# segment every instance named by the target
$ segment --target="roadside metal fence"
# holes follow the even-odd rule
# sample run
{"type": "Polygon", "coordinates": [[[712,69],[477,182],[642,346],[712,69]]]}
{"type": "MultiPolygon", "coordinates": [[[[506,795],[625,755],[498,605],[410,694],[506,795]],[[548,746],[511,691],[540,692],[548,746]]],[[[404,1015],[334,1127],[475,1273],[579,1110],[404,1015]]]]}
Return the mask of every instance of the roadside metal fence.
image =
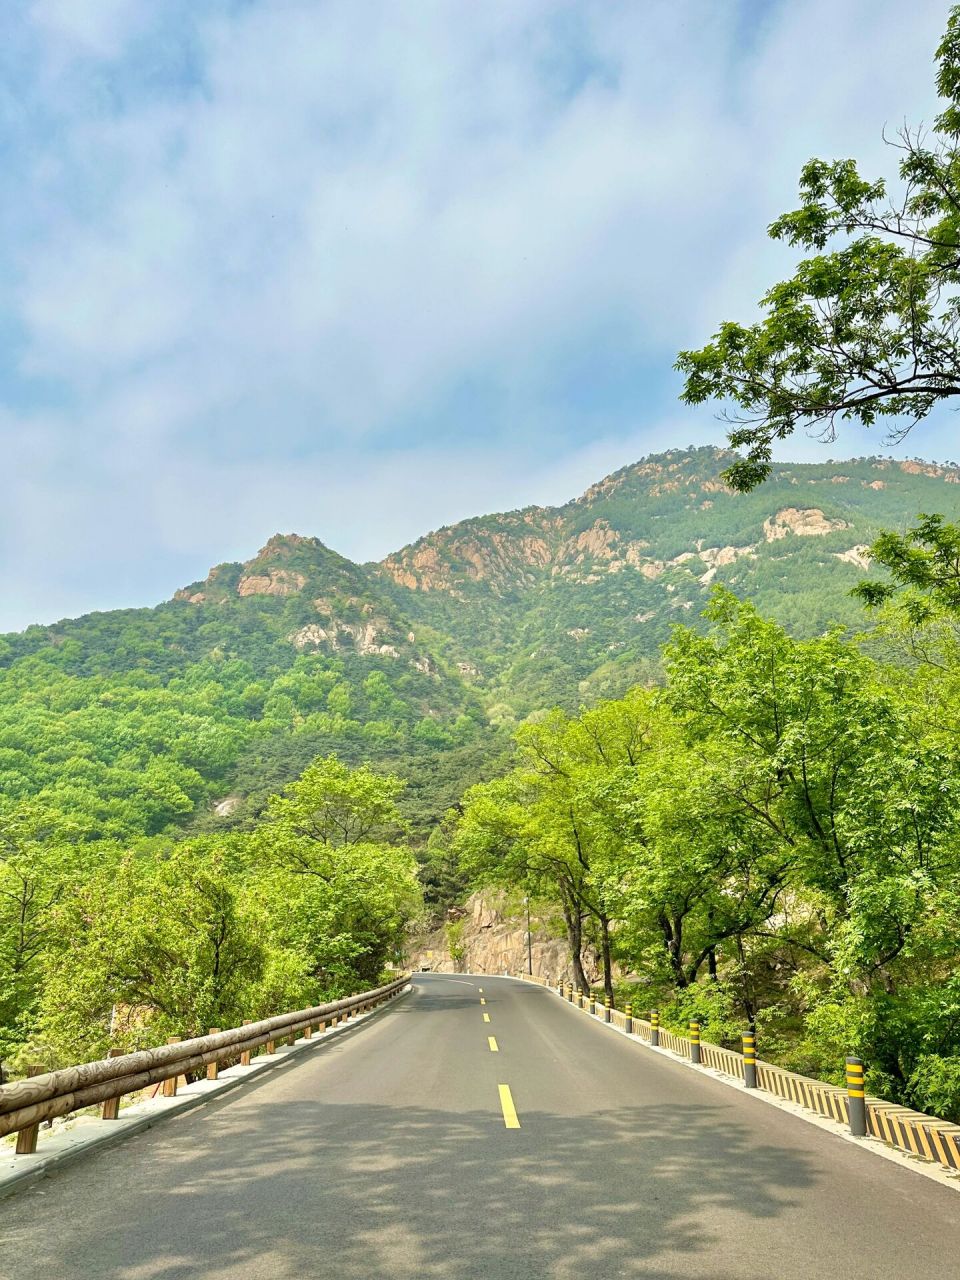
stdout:
{"type": "Polygon", "coordinates": [[[863,1062],[853,1056],[846,1058],[846,1088],[838,1087],[794,1073],[756,1058],[756,1034],[752,1025],[743,1035],[743,1053],[701,1041],[699,1023],[690,1023],[690,1036],[682,1036],[660,1025],[659,1011],[651,1010],[649,1019],[635,1016],[629,1004],[621,1012],[589,993],[578,992],[572,984],[520,972],[514,976],[553,990],[569,1002],[642,1041],[701,1066],[742,1081],[747,1088],[758,1088],[847,1126],[855,1136],[872,1136],[906,1153],[960,1172],[960,1125],[865,1094],[863,1062]]]}
{"type": "Polygon", "coordinates": [[[398,995],[408,983],[410,975],[404,975],[381,987],[330,1003],[257,1021],[246,1021],[239,1027],[226,1030],[212,1029],[208,1035],[186,1039],[172,1038],[167,1044],[126,1054],[114,1050],[108,1058],[33,1076],[0,1086],[0,1137],[17,1133],[16,1155],[35,1153],[40,1123],[101,1103],[103,1119],[116,1119],[121,1097],[161,1083],[166,1096],[175,1096],[178,1077],[206,1069],[207,1079],[216,1079],[220,1065],[231,1060],[249,1066],[252,1051],[263,1046],[268,1054],[274,1053],[279,1040],[311,1039],[315,1032],[342,1023],[398,995]]]}

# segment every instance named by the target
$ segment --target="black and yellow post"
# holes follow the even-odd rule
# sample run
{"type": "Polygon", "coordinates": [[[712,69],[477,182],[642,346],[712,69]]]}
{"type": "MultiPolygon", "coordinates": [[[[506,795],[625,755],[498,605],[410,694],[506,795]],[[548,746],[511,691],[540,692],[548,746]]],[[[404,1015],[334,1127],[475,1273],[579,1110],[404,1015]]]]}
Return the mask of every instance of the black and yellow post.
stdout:
{"type": "Polygon", "coordinates": [[[607,1024],[611,1022],[612,1012],[612,1002],[610,996],[606,995],[604,999],[604,1020],[607,1024]]]}
{"type": "Polygon", "coordinates": [[[742,1036],[744,1067],[744,1083],[746,1088],[752,1089],[757,1087],[756,1042],[755,1024],[751,1023],[747,1031],[742,1036]]]}
{"type": "Polygon", "coordinates": [[[589,1014],[594,1015],[596,1011],[596,1007],[595,1002],[593,991],[591,989],[589,997],[589,1003],[588,1010],[589,1014]]]}
{"type": "Polygon", "coordinates": [[[866,1136],[867,1132],[865,1096],[864,1066],[859,1058],[848,1056],[846,1060],[846,1081],[848,1100],[848,1115],[851,1135],[856,1136],[866,1136]]]}
{"type": "Polygon", "coordinates": [[[573,1001],[573,987],[572,983],[567,983],[567,1000],[571,1002],[573,1001]]]}
{"type": "Polygon", "coordinates": [[[658,1010],[655,1009],[651,1011],[651,1037],[650,1041],[651,1045],[655,1047],[659,1046],[660,1032],[660,1015],[658,1010]]]}
{"type": "Polygon", "coordinates": [[[625,1006],[625,1030],[628,1035],[633,1035],[632,1018],[632,1003],[628,1001],[625,1006]]]}
{"type": "Polygon", "coordinates": [[[701,1064],[700,1024],[699,1021],[694,1020],[689,1023],[690,1037],[690,1054],[691,1062],[695,1064],[701,1064]]]}

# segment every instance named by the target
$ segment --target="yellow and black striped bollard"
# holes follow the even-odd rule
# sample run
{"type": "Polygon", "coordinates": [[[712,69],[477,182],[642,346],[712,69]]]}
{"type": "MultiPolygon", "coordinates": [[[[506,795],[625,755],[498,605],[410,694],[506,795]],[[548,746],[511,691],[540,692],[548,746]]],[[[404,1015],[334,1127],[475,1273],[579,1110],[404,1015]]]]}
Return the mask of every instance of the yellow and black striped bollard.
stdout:
{"type": "Polygon", "coordinates": [[[747,1032],[742,1035],[744,1067],[744,1083],[746,1088],[753,1089],[757,1087],[756,1042],[755,1024],[751,1023],[747,1032]]]}
{"type": "Polygon", "coordinates": [[[655,1009],[651,1011],[651,1037],[650,1042],[652,1047],[658,1047],[660,1038],[660,1015],[658,1010],[655,1009]]]}
{"type": "Polygon", "coordinates": [[[589,1014],[594,1015],[596,1011],[596,1005],[593,991],[591,990],[589,996],[589,1001],[588,1010],[589,1014]]]}
{"type": "Polygon", "coordinates": [[[867,1132],[865,1094],[864,1065],[859,1058],[849,1055],[846,1059],[846,1081],[848,1100],[848,1114],[850,1131],[853,1136],[866,1136],[867,1132]]]}
{"type": "Polygon", "coordinates": [[[604,1020],[607,1024],[611,1022],[612,1012],[612,1002],[610,996],[606,995],[604,999],[604,1020]]]}
{"type": "Polygon", "coordinates": [[[573,1000],[573,985],[569,982],[566,989],[567,993],[567,1000],[572,1003],[573,1000]]]}
{"type": "Polygon", "coordinates": [[[699,1065],[701,1060],[700,1025],[699,1021],[694,1020],[689,1023],[690,1039],[690,1058],[692,1063],[699,1065]]]}
{"type": "Polygon", "coordinates": [[[632,1018],[632,1003],[628,1001],[625,1006],[625,1030],[628,1035],[633,1035],[632,1018]]]}

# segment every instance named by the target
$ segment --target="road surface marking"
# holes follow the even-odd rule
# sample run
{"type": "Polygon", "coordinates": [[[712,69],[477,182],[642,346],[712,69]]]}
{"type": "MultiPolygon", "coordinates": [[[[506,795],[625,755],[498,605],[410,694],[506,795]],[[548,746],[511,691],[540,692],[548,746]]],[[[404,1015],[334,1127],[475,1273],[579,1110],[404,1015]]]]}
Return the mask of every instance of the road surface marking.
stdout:
{"type": "Polygon", "coordinates": [[[481,995],[483,992],[483,988],[479,986],[478,990],[481,995]]]}
{"type": "Polygon", "coordinates": [[[480,1001],[481,1006],[485,1005],[485,998],[481,996],[480,1001]]]}
{"type": "Polygon", "coordinates": [[[498,1087],[501,1106],[503,1114],[505,1127],[509,1129],[521,1128],[509,1086],[501,1083],[498,1087]]]}
{"type": "Polygon", "coordinates": [[[488,1041],[489,1047],[491,1052],[497,1052],[499,1051],[497,1042],[494,1036],[489,1036],[488,1041]]]}
{"type": "Polygon", "coordinates": [[[490,1022],[490,1015],[484,1011],[483,1016],[483,1020],[486,1024],[490,1022]]]}

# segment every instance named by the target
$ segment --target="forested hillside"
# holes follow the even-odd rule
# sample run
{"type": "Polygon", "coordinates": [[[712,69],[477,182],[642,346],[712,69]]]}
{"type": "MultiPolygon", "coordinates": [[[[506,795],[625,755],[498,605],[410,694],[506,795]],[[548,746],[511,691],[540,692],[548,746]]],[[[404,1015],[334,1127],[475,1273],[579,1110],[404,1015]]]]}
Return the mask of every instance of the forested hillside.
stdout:
{"type": "Polygon", "coordinates": [[[863,626],[863,610],[848,592],[864,576],[866,546],[882,528],[901,528],[920,511],[960,513],[960,473],[953,468],[875,459],[835,464],[781,466],[760,490],[735,495],[719,477],[730,456],[710,448],[657,456],[609,476],[570,504],[478,518],[432,534],[376,565],[354,565],[310,536],[276,536],[248,563],[221,565],[156,608],[96,614],[0,638],[0,788],[7,803],[38,796],[71,816],[88,840],[181,830],[221,830],[251,823],[269,793],[297,776],[315,756],[335,751],[346,761],[370,760],[412,778],[404,809],[422,843],[436,818],[503,752],[506,730],[537,709],[559,704],[568,710],[658,676],[659,650],[678,621],[695,626],[713,585],[724,584],[799,637],[817,634],[832,622],[863,626]]]}
{"type": "MultiPolygon", "coordinates": [[[[456,899],[473,873],[444,818],[469,789],[508,773],[515,733],[557,707],[556,716],[677,677],[662,644],[695,645],[712,591],[725,587],[798,642],[822,635],[834,622],[864,628],[870,619],[850,590],[865,576],[868,545],[882,529],[903,529],[923,510],[960,515],[960,470],[880,459],[778,468],[766,485],[746,495],[732,493],[719,476],[731,455],[701,448],[654,457],[610,476],[567,505],[479,518],[436,532],[378,564],[355,565],[310,536],[278,534],[245,564],[223,564],[155,608],[87,615],[0,639],[0,1054],[17,1064],[103,1050],[110,1038],[133,1044],[146,1026],[178,1032],[356,987],[402,951],[403,931],[418,914],[421,889],[430,912],[456,899]]],[[[650,944],[628,907],[608,913],[622,943],[650,944]]]]}

